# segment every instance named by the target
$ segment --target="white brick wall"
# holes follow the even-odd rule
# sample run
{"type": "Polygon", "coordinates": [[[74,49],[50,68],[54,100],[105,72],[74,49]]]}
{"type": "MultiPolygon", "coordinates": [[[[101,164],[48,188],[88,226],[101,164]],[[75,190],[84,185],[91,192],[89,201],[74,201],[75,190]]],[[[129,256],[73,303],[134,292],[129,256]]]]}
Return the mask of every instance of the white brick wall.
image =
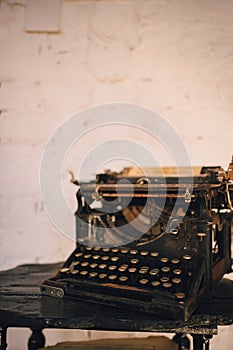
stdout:
{"type": "MultiPolygon", "coordinates": [[[[1,216],[0,221],[0,265],[2,269],[29,262],[50,262],[62,260],[71,252],[74,244],[58,232],[48,219],[41,202],[39,186],[39,169],[41,156],[47,140],[56,127],[69,116],[85,107],[106,102],[117,101],[136,103],[159,111],[173,124],[181,135],[188,149],[193,164],[221,164],[226,167],[232,153],[233,69],[232,39],[233,35],[233,2],[229,0],[188,1],[184,0],[166,1],[135,0],[115,1],[108,0],[96,1],[60,1],[59,30],[55,33],[26,31],[27,0],[3,0],[0,9],[0,77],[1,81],[0,100],[0,158],[1,162],[0,189],[1,216]]],[[[232,340],[232,327],[227,333],[213,341],[213,350],[217,349],[218,339],[222,339],[222,348],[228,349],[227,342],[232,340]]],[[[55,342],[59,335],[55,332],[49,342],[55,342]]],[[[12,341],[10,349],[22,349],[12,341]]],[[[63,337],[69,337],[65,331],[63,337]]]]}

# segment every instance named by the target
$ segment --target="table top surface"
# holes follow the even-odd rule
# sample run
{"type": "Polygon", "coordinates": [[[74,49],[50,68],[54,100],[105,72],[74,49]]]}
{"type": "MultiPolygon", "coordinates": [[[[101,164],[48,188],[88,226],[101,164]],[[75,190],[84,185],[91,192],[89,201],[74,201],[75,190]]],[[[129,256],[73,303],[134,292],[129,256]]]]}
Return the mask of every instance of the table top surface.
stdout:
{"type": "Polygon", "coordinates": [[[40,282],[54,275],[57,271],[61,263],[56,264],[35,264],[19,266],[11,270],[0,272],[0,326],[11,327],[52,328],[66,328],[96,330],[127,331],[169,332],[176,333],[209,333],[213,334],[217,332],[217,325],[229,325],[233,323],[233,281],[227,279],[223,279],[216,285],[213,299],[204,301],[187,322],[180,320],[156,319],[155,315],[115,308],[67,298],[65,299],[58,299],[47,296],[42,296],[40,290],[40,282]]]}

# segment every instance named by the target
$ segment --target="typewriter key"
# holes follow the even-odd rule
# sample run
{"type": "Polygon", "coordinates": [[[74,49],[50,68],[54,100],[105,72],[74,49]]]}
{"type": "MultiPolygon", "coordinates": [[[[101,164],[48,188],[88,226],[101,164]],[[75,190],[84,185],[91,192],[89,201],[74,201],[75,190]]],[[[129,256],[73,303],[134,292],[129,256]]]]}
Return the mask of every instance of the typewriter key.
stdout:
{"type": "Polygon", "coordinates": [[[83,256],[83,253],[79,252],[80,253],[75,253],[76,258],[77,257],[79,257],[83,256]]]}
{"type": "Polygon", "coordinates": [[[143,256],[147,256],[148,255],[148,251],[140,251],[140,255],[143,256]]]}
{"type": "Polygon", "coordinates": [[[96,263],[92,263],[91,262],[90,267],[94,269],[95,268],[99,265],[96,263]]]}
{"type": "Polygon", "coordinates": [[[158,257],[159,253],[155,251],[153,252],[152,252],[149,254],[153,257],[158,257]]]}
{"type": "Polygon", "coordinates": [[[127,270],[129,271],[127,272],[134,273],[138,270],[136,268],[132,267],[127,270]]]}
{"type": "Polygon", "coordinates": [[[163,257],[159,260],[163,263],[167,263],[169,260],[167,257],[163,257]]]}
{"type": "Polygon", "coordinates": [[[168,282],[166,282],[162,284],[163,287],[167,289],[172,287],[172,284],[168,282]]]}
{"type": "Polygon", "coordinates": [[[171,272],[170,271],[170,267],[166,266],[165,266],[161,268],[161,271],[165,273],[171,272]]]}
{"type": "Polygon", "coordinates": [[[142,279],[138,281],[140,282],[139,283],[143,285],[147,284],[149,282],[148,279],[142,279]]]}
{"type": "Polygon", "coordinates": [[[179,275],[182,274],[182,270],[180,269],[174,269],[173,272],[175,275],[179,275]]]}
{"type": "Polygon", "coordinates": [[[115,262],[119,260],[119,257],[117,256],[113,256],[112,258],[111,256],[111,261],[115,262]]]}
{"type": "Polygon", "coordinates": [[[83,261],[85,262],[81,262],[81,266],[83,267],[87,267],[89,264],[89,262],[83,261]]]}
{"type": "Polygon", "coordinates": [[[161,277],[160,280],[162,283],[166,283],[169,282],[169,278],[167,277],[161,277]]]}
{"type": "Polygon", "coordinates": [[[113,253],[118,253],[119,251],[119,249],[117,248],[112,248],[111,251],[113,253]]]}
{"type": "Polygon", "coordinates": [[[118,268],[119,273],[120,272],[125,272],[127,270],[128,266],[127,264],[124,264],[122,265],[118,268]]]}
{"type": "Polygon", "coordinates": [[[103,273],[102,273],[97,276],[101,279],[105,279],[107,276],[107,274],[103,273]]]}
{"type": "Polygon", "coordinates": [[[136,250],[130,250],[130,254],[135,255],[139,252],[136,250]]]}
{"type": "Polygon", "coordinates": [[[160,284],[160,282],[158,281],[154,281],[150,284],[154,287],[158,287],[160,284]]]}
{"type": "Polygon", "coordinates": [[[172,281],[172,283],[177,285],[181,283],[183,281],[179,278],[173,278],[172,281]]]}
{"type": "Polygon", "coordinates": [[[84,270],[82,271],[80,271],[80,275],[85,276],[88,274],[88,271],[84,270]]]}
{"type": "Polygon", "coordinates": [[[86,259],[89,259],[93,256],[90,254],[85,254],[83,257],[86,259]]]}
{"type": "Polygon", "coordinates": [[[100,255],[93,255],[92,259],[94,260],[98,260],[100,257],[100,255]]]}
{"type": "Polygon", "coordinates": [[[139,273],[141,274],[145,274],[148,273],[149,267],[145,266],[143,266],[139,269],[139,273]]]}
{"type": "Polygon", "coordinates": [[[88,245],[85,249],[88,251],[91,251],[93,248],[89,246],[88,245]]]}
{"type": "Polygon", "coordinates": [[[110,250],[110,248],[103,248],[102,251],[105,252],[109,252],[110,250]]]}
{"type": "Polygon", "coordinates": [[[159,269],[155,268],[156,269],[151,269],[149,273],[151,276],[155,276],[158,275],[159,271],[159,269]]]}
{"type": "Polygon", "coordinates": [[[132,259],[129,261],[133,264],[137,264],[139,261],[139,259],[132,259]]]}
{"type": "Polygon", "coordinates": [[[89,275],[89,277],[93,278],[97,276],[99,274],[96,272],[90,272],[89,275]]]}
{"type": "Polygon", "coordinates": [[[107,266],[107,264],[100,264],[99,267],[99,269],[105,269],[107,266]]]}
{"type": "Polygon", "coordinates": [[[107,268],[111,271],[113,271],[117,269],[117,266],[115,265],[111,265],[107,268]]]}
{"type": "Polygon", "coordinates": [[[120,278],[119,276],[119,281],[122,282],[126,282],[128,279],[128,277],[126,276],[121,276],[120,278]]]}
{"type": "Polygon", "coordinates": [[[101,260],[105,261],[109,260],[110,257],[106,255],[104,256],[103,257],[102,255],[101,260]]]}
{"type": "Polygon", "coordinates": [[[122,255],[123,254],[127,254],[128,253],[128,249],[124,248],[122,249],[121,250],[122,255]]]}
{"type": "Polygon", "coordinates": [[[102,249],[99,247],[94,247],[94,249],[93,247],[94,251],[100,251],[102,249]]]}
{"type": "Polygon", "coordinates": [[[72,270],[71,273],[73,275],[75,275],[79,273],[79,270],[72,270]]]}
{"type": "Polygon", "coordinates": [[[117,275],[109,275],[108,278],[109,279],[112,281],[116,279],[117,279],[117,275]]]}
{"type": "Polygon", "coordinates": [[[68,268],[61,268],[59,271],[62,273],[66,273],[70,272],[70,269],[68,268]]]}
{"type": "Polygon", "coordinates": [[[176,258],[172,258],[174,259],[171,259],[171,263],[175,265],[179,264],[180,262],[180,260],[176,258]]]}
{"type": "Polygon", "coordinates": [[[185,293],[179,292],[177,293],[175,293],[175,297],[179,300],[181,300],[185,298],[185,293]]]}
{"type": "Polygon", "coordinates": [[[192,258],[192,256],[187,254],[183,256],[183,259],[187,261],[191,260],[192,258]]]}

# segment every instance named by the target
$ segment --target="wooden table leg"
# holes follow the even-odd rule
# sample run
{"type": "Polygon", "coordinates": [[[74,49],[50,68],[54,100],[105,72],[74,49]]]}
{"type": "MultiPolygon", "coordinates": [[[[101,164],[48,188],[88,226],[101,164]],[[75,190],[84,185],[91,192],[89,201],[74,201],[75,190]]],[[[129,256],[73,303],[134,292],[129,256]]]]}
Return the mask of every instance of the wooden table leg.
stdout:
{"type": "Polygon", "coordinates": [[[0,327],[0,350],[6,350],[7,346],[7,327],[0,327]]]}
{"type": "Polygon", "coordinates": [[[40,348],[44,347],[45,343],[45,338],[43,332],[42,334],[42,329],[33,329],[32,327],[32,333],[28,341],[28,350],[36,350],[40,348]]]}
{"type": "Polygon", "coordinates": [[[192,334],[193,340],[193,350],[209,350],[210,348],[210,340],[213,336],[212,335],[196,334],[192,334]]]}

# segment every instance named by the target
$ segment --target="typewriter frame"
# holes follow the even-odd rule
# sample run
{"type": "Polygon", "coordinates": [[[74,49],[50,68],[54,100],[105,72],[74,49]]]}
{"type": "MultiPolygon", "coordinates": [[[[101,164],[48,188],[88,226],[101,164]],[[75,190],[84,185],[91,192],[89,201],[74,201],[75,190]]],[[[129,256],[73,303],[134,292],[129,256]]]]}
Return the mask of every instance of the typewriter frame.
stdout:
{"type": "MultiPolygon", "coordinates": [[[[201,253],[202,261],[199,266],[199,270],[189,288],[189,293],[185,301],[174,302],[163,296],[154,298],[149,295],[144,298],[142,293],[138,299],[134,293],[132,298],[116,295],[117,287],[109,284],[106,289],[100,285],[93,283],[94,292],[90,290],[90,286],[81,280],[76,287],[75,282],[63,280],[60,271],[55,277],[43,282],[41,286],[42,293],[60,298],[66,295],[76,298],[118,307],[125,307],[155,314],[161,318],[167,317],[172,318],[188,319],[204,297],[211,298],[214,284],[226,273],[231,272],[231,238],[232,216],[232,200],[233,188],[232,181],[228,181],[226,174],[221,167],[203,167],[200,174],[194,177],[193,192],[189,192],[191,179],[185,176],[178,185],[178,179],[173,177],[166,177],[167,182],[165,186],[156,179],[155,183],[153,177],[141,182],[138,177],[128,176],[128,180],[134,185],[134,200],[143,196],[147,196],[149,186],[155,196],[164,196],[184,200],[190,201],[189,212],[192,205],[196,201],[197,210],[201,215],[200,226],[204,225],[204,230],[196,234],[201,253]],[[216,239],[217,254],[213,248],[213,235],[216,239]],[[177,185],[181,190],[181,199],[177,198],[177,185]]],[[[91,209],[82,195],[83,190],[89,202],[93,196],[99,200],[109,198],[115,199],[129,195],[127,186],[120,186],[116,188],[116,182],[126,174],[108,172],[97,176],[96,182],[82,184],[77,193],[78,208],[75,214],[77,222],[76,227],[76,233],[77,247],[62,267],[67,268],[73,260],[75,253],[88,243],[86,239],[88,234],[82,227],[81,220],[85,223],[90,222],[90,218],[102,217],[105,221],[106,215],[96,209],[91,209]]],[[[188,225],[197,219],[197,212],[190,218],[187,214],[183,222],[188,225]]],[[[169,237],[169,231],[163,235],[162,241],[169,237]]],[[[184,234],[184,241],[187,239],[184,234]]],[[[78,185],[77,181],[72,181],[78,185]]],[[[131,244],[125,246],[132,246],[131,244]]]]}

